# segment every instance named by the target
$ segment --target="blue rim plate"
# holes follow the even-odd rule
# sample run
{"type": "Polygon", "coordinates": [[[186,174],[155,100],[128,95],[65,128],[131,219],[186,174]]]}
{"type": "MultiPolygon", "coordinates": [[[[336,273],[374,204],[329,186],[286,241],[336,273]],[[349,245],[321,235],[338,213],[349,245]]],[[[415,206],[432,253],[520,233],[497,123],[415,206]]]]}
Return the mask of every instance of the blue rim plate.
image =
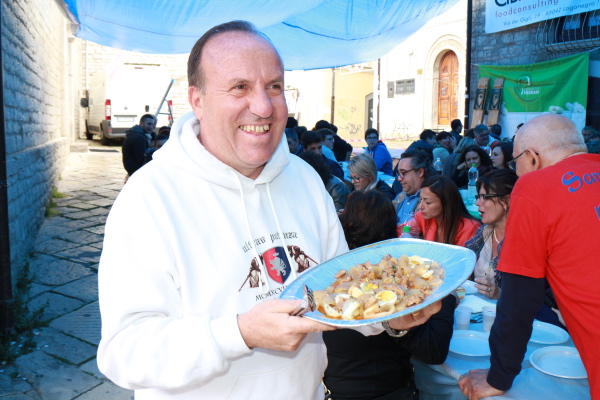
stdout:
{"type": "Polygon", "coordinates": [[[333,326],[342,327],[347,327],[369,325],[382,322],[415,312],[445,297],[467,280],[473,271],[476,259],[475,254],[470,250],[463,247],[433,242],[417,239],[391,239],[355,249],[324,262],[301,275],[284,290],[279,297],[283,299],[303,299],[303,285],[306,284],[311,290],[321,290],[326,288],[335,281],[335,275],[339,270],[347,269],[360,263],[370,262],[379,263],[384,256],[388,254],[398,257],[404,254],[409,256],[417,255],[423,258],[439,262],[445,270],[445,277],[442,285],[418,305],[412,306],[402,311],[378,318],[348,321],[329,318],[318,311],[305,313],[303,317],[333,326]]]}

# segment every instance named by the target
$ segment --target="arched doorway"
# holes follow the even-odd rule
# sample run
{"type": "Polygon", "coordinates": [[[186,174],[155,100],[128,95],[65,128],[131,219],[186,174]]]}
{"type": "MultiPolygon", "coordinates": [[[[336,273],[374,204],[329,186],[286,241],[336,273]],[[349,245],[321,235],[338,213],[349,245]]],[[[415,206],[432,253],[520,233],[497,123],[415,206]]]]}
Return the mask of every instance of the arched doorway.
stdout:
{"type": "Polygon", "coordinates": [[[452,51],[447,51],[441,59],[439,69],[438,104],[438,125],[449,126],[452,120],[458,118],[458,95],[459,77],[458,56],[452,51]]]}

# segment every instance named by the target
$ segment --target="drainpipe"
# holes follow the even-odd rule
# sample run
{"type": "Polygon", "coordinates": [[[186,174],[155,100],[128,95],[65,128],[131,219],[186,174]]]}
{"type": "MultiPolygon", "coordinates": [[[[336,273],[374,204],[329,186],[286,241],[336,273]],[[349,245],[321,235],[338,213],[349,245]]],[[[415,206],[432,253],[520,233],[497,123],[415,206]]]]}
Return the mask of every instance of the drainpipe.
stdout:
{"type": "Polygon", "coordinates": [[[332,67],[332,77],[331,75],[332,82],[331,103],[330,107],[331,111],[330,116],[330,123],[334,125],[335,107],[335,73],[336,67],[332,67]]]}
{"type": "Polygon", "coordinates": [[[0,334],[11,334],[14,330],[14,304],[12,296],[12,285],[10,255],[9,224],[8,215],[7,173],[6,162],[5,125],[4,102],[3,89],[4,91],[2,52],[2,17],[0,14],[0,83],[2,90],[0,93],[0,334]]]}
{"type": "Polygon", "coordinates": [[[471,60],[472,38],[472,19],[473,7],[472,0],[467,0],[467,16],[466,59],[466,66],[465,89],[465,102],[464,121],[463,126],[464,132],[469,129],[470,123],[469,116],[470,110],[470,105],[469,90],[471,83],[471,60]]]}

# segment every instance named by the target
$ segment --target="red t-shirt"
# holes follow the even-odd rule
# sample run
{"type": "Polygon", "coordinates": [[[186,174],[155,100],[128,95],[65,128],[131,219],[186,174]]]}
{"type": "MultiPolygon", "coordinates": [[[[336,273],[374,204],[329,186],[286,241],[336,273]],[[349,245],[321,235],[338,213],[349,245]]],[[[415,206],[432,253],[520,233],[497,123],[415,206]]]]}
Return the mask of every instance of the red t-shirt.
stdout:
{"type": "MultiPolygon", "coordinates": [[[[465,218],[461,218],[461,222],[456,237],[455,242],[450,244],[464,247],[466,241],[473,237],[475,233],[481,224],[481,223],[473,219],[465,218]]],[[[414,217],[418,224],[424,240],[432,241],[436,241],[438,225],[436,219],[425,220],[420,210],[414,217]]]]}
{"type": "Polygon", "coordinates": [[[546,277],[551,287],[575,345],[578,349],[587,371],[591,387],[592,397],[600,399],[600,267],[598,247],[600,243],[600,155],[584,154],[570,157],[552,166],[523,175],[517,182],[511,196],[511,205],[502,252],[497,269],[501,271],[536,278],[546,277]]]}

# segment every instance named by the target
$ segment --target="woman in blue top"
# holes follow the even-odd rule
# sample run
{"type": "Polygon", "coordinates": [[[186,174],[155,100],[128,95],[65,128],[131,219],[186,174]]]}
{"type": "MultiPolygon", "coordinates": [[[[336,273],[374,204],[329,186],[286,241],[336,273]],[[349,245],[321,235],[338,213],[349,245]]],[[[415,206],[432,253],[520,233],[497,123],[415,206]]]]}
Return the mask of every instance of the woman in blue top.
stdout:
{"type": "Polygon", "coordinates": [[[378,170],[389,176],[393,176],[392,167],[392,158],[385,144],[379,140],[379,134],[377,130],[372,128],[366,130],[365,135],[365,140],[368,146],[365,150],[365,154],[372,155],[378,170]]]}

